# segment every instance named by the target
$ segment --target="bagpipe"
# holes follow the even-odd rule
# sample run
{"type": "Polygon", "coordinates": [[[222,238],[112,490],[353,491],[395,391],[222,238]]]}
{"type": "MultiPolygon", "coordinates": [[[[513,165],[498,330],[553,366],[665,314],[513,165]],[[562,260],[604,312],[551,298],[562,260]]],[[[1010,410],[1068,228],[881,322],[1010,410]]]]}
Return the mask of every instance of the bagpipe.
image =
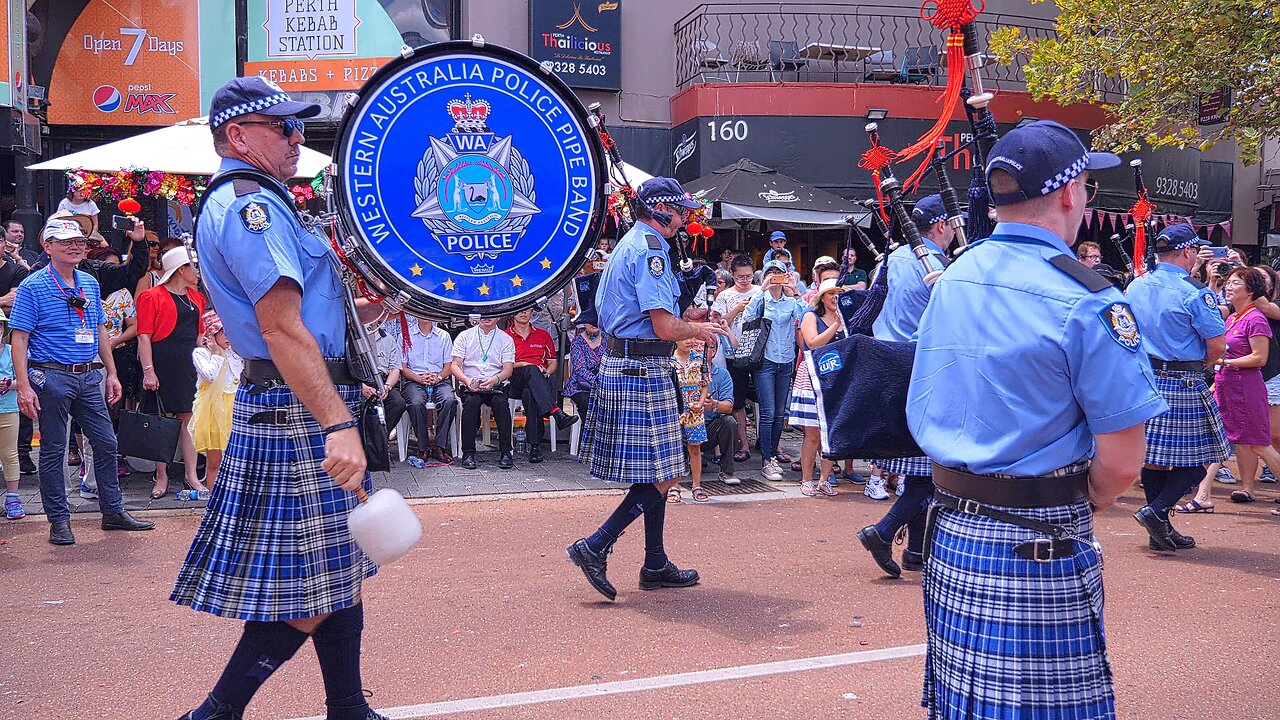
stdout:
{"type": "MultiPolygon", "coordinates": [[[[894,235],[902,237],[922,270],[925,284],[932,285],[945,272],[924,241],[906,205],[904,193],[915,190],[929,171],[936,176],[948,224],[955,232],[956,242],[953,257],[959,257],[972,243],[989,236],[992,226],[988,211],[992,204],[985,176],[985,161],[999,136],[989,106],[994,96],[984,90],[981,72],[983,57],[974,21],[979,11],[966,2],[939,2],[933,15],[921,14],[938,28],[950,30],[947,41],[948,83],[942,98],[942,112],[936,124],[913,144],[898,152],[880,145],[876,123],[866,126],[872,145],[861,158],[858,166],[871,172],[877,198],[864,204],[872,209],[873,220],[891,253],[896,246],[894,235]],[[972,152],[973,170],[968,196],[969,216],[966,221],[959,193],[945,171],[946,163],[963,150],[972,152]],[[941,137],[957,100],[963,103],[972,131],[972,138],[947,154],[941,137]],[[893,164],[923,155],[920,166],[900,184],[894,173],[893,164]]],[[[824,458],[839,460],[919,457],[924,454],[910,433],[905,414],[916,343],[875,339],[871,330],[889,294],[889,260],[882,261],[868,290],[842,292],[837,302],[848,337],[805,353],[805,363],[815,384],[824,458]]]]}

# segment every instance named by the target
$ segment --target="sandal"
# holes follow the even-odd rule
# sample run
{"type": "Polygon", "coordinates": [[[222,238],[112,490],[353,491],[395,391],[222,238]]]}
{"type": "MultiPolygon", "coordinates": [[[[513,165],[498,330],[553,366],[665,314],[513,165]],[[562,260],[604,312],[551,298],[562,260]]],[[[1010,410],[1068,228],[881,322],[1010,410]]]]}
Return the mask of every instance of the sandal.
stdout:
{"type": "Polygon", "coordinates": [[[739,450],[734,453],[734,460],[737,462],[743,462],[751,458],[751,453],[747,450],[739,450]]]}
{"type": "Polygon", "coordinates": [[[150,498],[153,500],[158,500],[164,498],[167,494],[167,489],[155,489],[154,486],[150,494],[150,498]]]}
{"type": "Polygon", "coordinates": [[[1182,513],[1213,513],[1215,510],[1215,505],[1210,502],[1202,503],[1194,499],[1176,508],[1177,512],[1182,513]]]}
{"type": "Polygon", "coordinates": [[[777,452],[774,457],[778,462],[784,464],[793,462],[794,458],[788,454],[781,452],[777,452]]]}
{"type": "Polygon", "coordinates": [[[680,491],[679,487],[670,488],[667,493],[666,502],[670,504],[678,504],[682,503],[680,491]]]}
{"type": "Polygon", "coordinates": [[[1278,507],[1271,510],[1270,514],[1274,516],[1280,516],[1280,507],[1278,507]]]}
{"type": "Polygon", "coordinates": [[[834,489],[828,481],[824,480],[817,483],[817,488],[818,492],[825,496],[829,497],[839,495],[838,491],[834,489]]]}
{"type": "Polygon", "coordinates": [[[692,496],[696,503],[704,503],[709,501],[709,494],[700,486],[692,488],[692,496]]]}
{"type": "Polygon", "coordinates": [[[1231,493],[1230,498],[1233,503],[1250,503],[1255,501],[1257,499],[1248,490],[1236,490],[1231,493]]]}
{"type": "Polygon", "coordinates": [[[791,463],[790,468],[793,472],[802,472],[802,465],[801,461],[796,461],[791,463]]]}
{"type": "Polygon", "coordinates": [[[818,495],[818,490],[814,481],[803,481],[801,485],[801,490],[802,494],[808,497],[814,497],[818,495]]]}

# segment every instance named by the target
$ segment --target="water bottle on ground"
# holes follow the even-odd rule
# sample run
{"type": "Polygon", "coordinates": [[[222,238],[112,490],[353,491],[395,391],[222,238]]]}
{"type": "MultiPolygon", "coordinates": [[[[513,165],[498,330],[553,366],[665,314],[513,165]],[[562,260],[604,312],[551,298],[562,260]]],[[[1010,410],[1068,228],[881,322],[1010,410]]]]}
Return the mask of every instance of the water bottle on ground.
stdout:
{"type": "Polygon", "coordinates": [[[516,451],[520,453],[524,453],[528,451],[527,444],[527,436],[524,427],[519,427],[516,432],[516,451]]]}
{"type": "Polygon", "coordinates": [[[177,499],[181,501],[207,501],[209,497],[209,490],[182,489],[176,493],[177,499]]]}
{"type": "Polygon", "coordinates": [[[407,460],[408,464],[415,468],[425,468],[426,464],[422,458],[415,455],[411,455],[407,460]]]}

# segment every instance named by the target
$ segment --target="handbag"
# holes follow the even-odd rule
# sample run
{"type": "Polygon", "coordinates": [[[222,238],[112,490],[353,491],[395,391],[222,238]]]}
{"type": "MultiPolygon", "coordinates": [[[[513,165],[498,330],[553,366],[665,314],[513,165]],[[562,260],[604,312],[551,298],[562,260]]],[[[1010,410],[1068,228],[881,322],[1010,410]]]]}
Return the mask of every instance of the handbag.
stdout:
{"type": "Polygon", "coordinates": [[[119,415],[118,446],[118,455],[168,463],[174,461],[177,453],[182,420],[165,416],[158,392],[152,391],[156,398],[157,414],[148,414],[141,411],[141,403],[138,411],[121,410],[119,415]]]}
{"type": "Polygon", "coordinates": [[[735,368],[752,371],[759,369],[763,364],[765,347],[772,328],[772,321],[762,315],[758,318],[744,322],[738,346],[731,359],[735,368]]]}

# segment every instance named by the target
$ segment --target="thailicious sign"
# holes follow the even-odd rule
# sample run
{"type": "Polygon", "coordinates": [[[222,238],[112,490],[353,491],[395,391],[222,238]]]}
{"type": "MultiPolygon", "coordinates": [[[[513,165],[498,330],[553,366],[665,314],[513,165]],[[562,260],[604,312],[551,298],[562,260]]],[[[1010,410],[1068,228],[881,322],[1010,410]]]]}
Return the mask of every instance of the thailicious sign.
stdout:
{"type": "Polygon", "coordinates": [[[530,56],[544,67],[557,74],[571,87],[619,91],[621,87],[621,0],[602,1],[578,0],[530,0],[530,56]]]}

